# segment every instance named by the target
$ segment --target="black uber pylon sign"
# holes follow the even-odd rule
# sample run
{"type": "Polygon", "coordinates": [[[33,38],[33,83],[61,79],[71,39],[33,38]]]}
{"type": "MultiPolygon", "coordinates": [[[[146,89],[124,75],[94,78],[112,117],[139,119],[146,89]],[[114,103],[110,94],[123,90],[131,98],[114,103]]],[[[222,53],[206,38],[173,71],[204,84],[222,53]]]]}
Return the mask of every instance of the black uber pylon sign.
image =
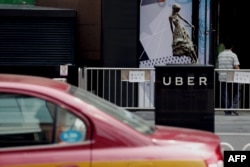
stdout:
{"type": "Polygon", "coordinates": [[[214,132],[214,67],[209,65],[198,65],[176,65],[156,66],[155,69],[156,73],[155,88],[155,124],[161,125],[165,125],[190,128],[209,131],[214,132]]]}

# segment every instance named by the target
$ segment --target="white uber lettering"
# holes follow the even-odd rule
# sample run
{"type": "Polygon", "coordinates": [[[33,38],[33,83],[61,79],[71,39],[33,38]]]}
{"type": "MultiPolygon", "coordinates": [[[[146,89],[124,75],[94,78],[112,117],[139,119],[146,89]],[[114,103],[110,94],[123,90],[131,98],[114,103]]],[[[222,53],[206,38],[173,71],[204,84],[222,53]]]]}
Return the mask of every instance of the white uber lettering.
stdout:
{"type": "Polygon", "coordinates": [[[207,78],[205,77],[200,77],[199,80],[199,85],[203,85],[201,84],[206,85],[207,85],[207,78]]]}
{"type": "MultiPolygon", "coordinates": [[[[175,79],[173,84],[177,85],[175,86],[180,86],[184,85],[184,79],[186,78],[180,77],[176,77],[173,79],[175,79]]],[[[194,86],[195,84],[195,77],[191,76],[193,77],[187,77],[186,80],[187,80],[186,84],[189,86],[194,86]]],[[[207,85],[207,78],[205,77],[198,77],[198,83],[196,83],[200,86],[203,85],[207,85]]],[[[171,81],[172,78],[170,77],[166,77],[168,78],[167,80],[165,76],[164,78],[163,76],[163,85],[168,86],[172,84],[171,81]]]]}
{"type": "Polygon", "coordinates": [[[168,77],[168,81],[167,83],[165,77],[163,77],[163,84],[167,86],[171,84],[171,77],[168,77]]]}
{"type": "Polygon", "coordinates": [[[195,85],[194,81],[194,77],[188,77],[188,85],[195,85]]]}
{"type": "Polygon", "coordinates": [[[177,86],[182,85],[183,85],[183,78],[181,77],[176,77],[175,80],[176,85],[179,85],[177,86]]]}

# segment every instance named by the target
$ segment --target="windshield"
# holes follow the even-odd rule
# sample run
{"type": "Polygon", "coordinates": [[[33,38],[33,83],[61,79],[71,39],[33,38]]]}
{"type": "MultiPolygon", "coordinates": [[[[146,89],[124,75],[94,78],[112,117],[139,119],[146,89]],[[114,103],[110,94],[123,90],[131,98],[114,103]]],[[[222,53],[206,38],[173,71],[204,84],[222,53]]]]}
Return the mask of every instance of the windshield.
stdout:
{"type": "Polygon", "coordinates": [[[80,88],[73,86],[71,86],[70,90],[69,88],[69,93],[98,108],[109,115],[110,115],[115,118],[126,124],[137,131],[144,134],[150,134],[154,132],[155,128],[152,124],[138,116],[116,105],[111,103],[92,93],[80,88]]]}

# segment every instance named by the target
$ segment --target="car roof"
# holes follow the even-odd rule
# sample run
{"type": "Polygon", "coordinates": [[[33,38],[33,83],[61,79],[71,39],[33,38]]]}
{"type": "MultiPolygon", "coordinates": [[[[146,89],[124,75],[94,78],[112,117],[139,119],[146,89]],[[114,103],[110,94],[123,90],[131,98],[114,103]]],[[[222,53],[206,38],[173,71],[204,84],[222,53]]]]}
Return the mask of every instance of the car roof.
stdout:
{"type": "Polygon", "coordinates": [[[21,84],[34,85],[39,86],[56,89],[58,90],[65,91],[68,89],[69,85],[70,84],[65,83],[65,82],[53,80],[52,78],[48,78],[39,76],[26,75],[18,74],[0,74],[0,83],[10,83],[21,84]]]}

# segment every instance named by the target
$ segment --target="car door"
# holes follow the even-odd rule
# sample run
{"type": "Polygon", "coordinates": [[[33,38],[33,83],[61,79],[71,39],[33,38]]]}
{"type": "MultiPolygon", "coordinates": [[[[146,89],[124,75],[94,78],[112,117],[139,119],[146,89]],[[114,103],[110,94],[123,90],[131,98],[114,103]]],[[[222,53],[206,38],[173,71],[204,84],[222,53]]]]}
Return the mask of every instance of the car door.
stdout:
{"type": "Polygon", "coordinates": [[[40,98],[17,93],[8,93],[0,93],[0,166],[9,167],[38,167],[42,166],[51,167],[90,167],[90,157],[91,141],[88,134],[90,133],[90,125],[86,118],[77,116],[64,105],[66,104],[56,104],[47,100],[40,98]]]}

